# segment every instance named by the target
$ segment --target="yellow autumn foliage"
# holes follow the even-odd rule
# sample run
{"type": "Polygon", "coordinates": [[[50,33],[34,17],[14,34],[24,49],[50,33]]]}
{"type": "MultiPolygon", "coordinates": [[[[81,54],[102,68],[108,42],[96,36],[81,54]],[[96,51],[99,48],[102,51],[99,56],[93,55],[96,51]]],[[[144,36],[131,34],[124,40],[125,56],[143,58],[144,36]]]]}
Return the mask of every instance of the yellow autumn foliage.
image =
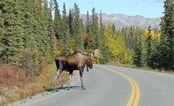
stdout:
{"type": "Polygon", "coordinates": [[[147,30],[149,29],[144,29],[144,38],[147,38],[149,34],[150,36],[151,34],[152,39],[156,39],[160,40],[160,36],[161,34],[160,33],[156,33],[152,31],[147,30]]]}
{"type": "Polygon", "coordinates": [[[71,41],[71,47],[70,52],[71,54],[75,52],[75,40],[73,38],[71,41]]]}
{"type": "Polygon", "coordinates": [[[106,31],[105,29],[105,34],[106,42],[108,46],[109,50],[112,54],[112,55],[114,58],[114,60],[118,60],[118,62],[120,62],[120,58],[122,58],[126,50],[125,48],[125,44],[124,39],[122,35],[117,35],[117,36],[113,34],[111,25],[110,23],[107,27],[106,31]]]}

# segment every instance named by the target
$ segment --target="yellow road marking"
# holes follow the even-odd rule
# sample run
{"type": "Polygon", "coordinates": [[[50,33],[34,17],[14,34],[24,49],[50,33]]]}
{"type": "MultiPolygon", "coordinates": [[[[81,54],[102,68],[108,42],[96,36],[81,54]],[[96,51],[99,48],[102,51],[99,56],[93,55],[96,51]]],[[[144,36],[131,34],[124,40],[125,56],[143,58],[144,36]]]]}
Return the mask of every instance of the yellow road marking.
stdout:
{"type": "Polygon", "coordinates": [[[133,81],[136,87],[136,92],[137,90],[136,95],[136,96],[133,106],[138,106],[139,101],[140,97],[140,89],[138,85],[134,79],[133,81]]]}
{"type": "Polygon", "coordinates": [[[136,81],[130,77],[118,71],[108,68],[96,65],[99,67],[104,69],[115,73],[120,75],[128,80],[131,85],[131,95],[127,105],[125,106],[138,106],[139,101],[140,97],[140,89],[136,81]]]}

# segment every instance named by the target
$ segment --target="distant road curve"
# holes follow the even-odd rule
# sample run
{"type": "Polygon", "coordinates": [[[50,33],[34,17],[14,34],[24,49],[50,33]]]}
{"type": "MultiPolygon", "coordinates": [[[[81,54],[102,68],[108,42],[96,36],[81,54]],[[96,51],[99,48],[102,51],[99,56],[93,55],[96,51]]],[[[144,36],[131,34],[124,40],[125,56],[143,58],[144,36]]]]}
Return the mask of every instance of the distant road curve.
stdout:
{"type": "Polygon", "coordinates": [[[66,90],[63,92],[58,94],[42,100],[32,104],[32,102],[30,106],[174,106],[173,97],[174,99],[174,76],[157,72],[153,72],[140,70],[121,67],[116,66],[112,65],[95,65],[93,70],[84,73],[84,83],[87,90],[81,90],[80,85],[80,81],[76,82],[78,83],[73,84],[71,90],[66,90]]]}

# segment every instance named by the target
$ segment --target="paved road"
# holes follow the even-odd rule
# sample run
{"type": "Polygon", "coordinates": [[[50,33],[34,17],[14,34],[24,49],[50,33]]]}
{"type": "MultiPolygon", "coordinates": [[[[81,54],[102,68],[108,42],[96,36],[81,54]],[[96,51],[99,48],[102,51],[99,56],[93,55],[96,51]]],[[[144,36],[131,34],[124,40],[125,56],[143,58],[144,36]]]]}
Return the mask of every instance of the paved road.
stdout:
{"type": "Polygon", "coordinates": [[[87,89],[88,90],[81,90],[80,86],[80,81],[79,81],[73,85],[71,90],[66,90],[48,98],[31,105],[32,106],[127,106],[136,106],[138,103],[138,106],[174,106],[174,76],[160,73],[156,72],[145,71],[127,68],[119,67],[112,65],[98,65],[103,67],[102,68],[95,65],[93,70],[89,72],[85,72],[84,77],[84,83],[87,89]]]}

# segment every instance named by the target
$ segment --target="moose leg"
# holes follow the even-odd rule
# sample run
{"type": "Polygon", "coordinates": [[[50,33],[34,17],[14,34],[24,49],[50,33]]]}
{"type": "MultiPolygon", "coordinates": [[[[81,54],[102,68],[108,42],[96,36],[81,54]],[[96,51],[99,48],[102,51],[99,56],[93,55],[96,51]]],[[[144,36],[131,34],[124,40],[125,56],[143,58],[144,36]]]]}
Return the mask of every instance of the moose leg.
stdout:
{"type": "Polygon", "coordinates": [[[87,71],[89,71],[88,66],[89,65],[86,65],[87,71]]]}
{"type": "Polygon", "coordinates": [[[83,69],[85,68],[80,68],[80,72],[79,70],[80,76],[81,86],[82,90],[86,90],[85,89],[83,82],[83,69]]]}
{"type": "Polygon", "coordinates": [[[71,86],[71,84],[72,74],[69,74],[69,81],[68,86],[68,90],[70,90],[71,86]]]}
{"type": "Polygon", "coordinates": [[[62,83],[59,78],[61,73],[61,70],[58,70],[56,74],[55,81],[55,90],[57,87],[56,81],[58,78],[60,85],[61,83],[61,87],[63,87],[62,83]]]}

